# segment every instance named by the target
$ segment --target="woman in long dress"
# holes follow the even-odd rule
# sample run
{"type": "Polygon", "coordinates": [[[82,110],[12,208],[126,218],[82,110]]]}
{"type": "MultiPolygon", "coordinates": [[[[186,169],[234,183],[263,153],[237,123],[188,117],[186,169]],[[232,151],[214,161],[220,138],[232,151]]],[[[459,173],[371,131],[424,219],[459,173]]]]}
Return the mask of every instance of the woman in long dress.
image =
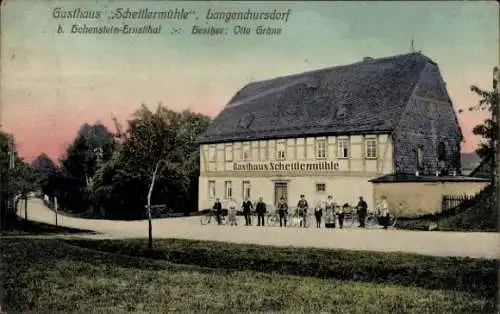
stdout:
{"type": "Polygon", "coordinates": [[[329,195],[325,203],[325,213],[326,217],[325,220],[325,226],[328,226],[335,227],[335,212],[334,214],[335,203],[332,195],[329,195]]]}

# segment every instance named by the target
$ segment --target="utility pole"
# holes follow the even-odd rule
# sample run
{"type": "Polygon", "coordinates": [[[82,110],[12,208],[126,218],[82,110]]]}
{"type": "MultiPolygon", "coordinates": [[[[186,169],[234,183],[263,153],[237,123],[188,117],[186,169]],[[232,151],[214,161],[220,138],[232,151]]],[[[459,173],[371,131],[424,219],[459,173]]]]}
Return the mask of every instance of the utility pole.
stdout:
{"type": "Polygon", "coordinates": [[[55,223],[57,227],[58,225],[58,205],[57,196],[55,196],[54,199],[54,203],[55,219],[55,223]]]}

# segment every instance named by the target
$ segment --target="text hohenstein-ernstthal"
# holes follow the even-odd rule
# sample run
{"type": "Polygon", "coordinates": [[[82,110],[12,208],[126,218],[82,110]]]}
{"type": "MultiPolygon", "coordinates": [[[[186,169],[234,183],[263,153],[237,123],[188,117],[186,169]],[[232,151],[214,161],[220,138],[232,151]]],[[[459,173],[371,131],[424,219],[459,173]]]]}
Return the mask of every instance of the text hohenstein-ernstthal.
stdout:
{"type": "Polygon", "coordinates": [[[455,111],[436,63],[420,53],[409,53],[383,58],[365,58],[353,64],[320,69],[248,84],[236,93],[198,140],[200,148],[199,210],[211,208],[216,197],[221,199],[224,207],[231,198],[239,203],[247,196],[254,201],[261,197],[271,208],[284,196],[291,207],[295,207],[302,193],[311,204],[324,200],[331,193],[338,204],[355,204],[362,195],[370,208],[374,206],[374,190],[370,180],[386,175],[407,174],[435,175],[439,165],[458,170],[460,166],[460,144],[462,137],[455,111]]]}

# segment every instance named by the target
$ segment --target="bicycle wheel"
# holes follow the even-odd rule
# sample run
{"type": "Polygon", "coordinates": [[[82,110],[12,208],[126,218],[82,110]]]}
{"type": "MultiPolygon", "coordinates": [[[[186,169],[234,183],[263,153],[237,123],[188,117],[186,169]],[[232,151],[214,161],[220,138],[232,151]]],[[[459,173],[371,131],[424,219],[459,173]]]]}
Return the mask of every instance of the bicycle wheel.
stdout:
{"type": "Polygon", "coordinates": [[[397,219],[395,216],[391,215],[389,218],[389,221],[388,226],[393,227],[396,225],[397,219]]]}
{"type": "Polygon", "coordinates": [[[273,227],[278,225],[279,223],[279,216],[275,214],[274,214],[267,216],[267,225],[273,227]]]}
{"type": "Polygon", "coordinates": [[[344,217],[343,226],[346,227],[351,227],[355,224],[354,223],[355,216],[349,213],[347,214],[345,214],[344,217]]]}
{"type": "Polygon", "coordinates": [[[210,215],[205,215],[201,217],[200,221],[201,225],[205,225],[210,223],[212,219],[211,220],[212,216],[210,215]]]}
{"type": "Polygon", "coordinates": [[[288,218],[288,226],[293,227],[298,227],[300,224],[300,220],[301,218],[296,214],[290,214],[288,218]]]}
{"type": "Polygon", "coordinates": [[[373,215],[368,215],[365,220],[365,225],[371,227],[377,226],[378,224],[378,219],[373,215]]]}

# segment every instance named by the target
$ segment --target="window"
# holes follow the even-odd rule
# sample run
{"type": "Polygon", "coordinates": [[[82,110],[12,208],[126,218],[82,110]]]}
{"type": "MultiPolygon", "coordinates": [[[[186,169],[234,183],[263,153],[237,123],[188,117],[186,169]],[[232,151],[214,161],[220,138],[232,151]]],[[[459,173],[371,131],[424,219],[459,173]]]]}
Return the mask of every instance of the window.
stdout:
{"type": "Polygon", "coordinates": [[[325,192],[326,190],[326,184],[322,183],[317,183],[316,186],[316,192],[325,192]]]}
{"type": "Polygon", "coordinates": [[[261,147],[260,150],[260,160],[267,160],[268,158],[268,152],[267,147],[261,147]]]}
{"type": "Polygon", "coordinates": [[[250,158],[250,154],[249,149],[245,148],[243,151],[243,160],[249,160],[250,158]]]}
{"type": "Polygon", "coordinates": [[[217,154],[216,147],[215,145],[210,145],[209,148],[209,161],[216,161],[217,154]]]}
{"type": "Polygon", "coordinates": [[[434,107],[434,103],[432,103],[428,102],[424,104],[424,114],[427,119],[433,119],[434,117],[434,111],[435,113],[434,107]]]}
{"type": "Polygon", "coordinates": [[[286,159],[286,147],[284,142],[278,142],[277,145],[277,158],[278,160],[282,160],[286,159]]]}
{"type": "Polygon", "coordinates": [[[233,159],[233,149],[232,144],[229,144],[225,146],[225,161],[232,161],[233,159]]]}
{"type": "Polygon", "coordinates": [[[319,158],[326,158],[327,156],[327,145],[326,140],[317,140],[316,143],[316,157],[319,158]]]}
{"type": "Polygon", "coordinates": [[[377,158],[377,142],[376,138],[365,139],[365,157],[369,159],[373,159],[377,158]]]}
{"type": "Polygon", "coordinates": [[[423,149],[420,145],[420,147],[418,147],[416,151],[417,164],[417,168],[420,172],[421,171],[424,169],[424,162],[423,149]]]}
{"type": "Polygon", "coordinates": [[[338,141],[338,148],[339,154],[338,158],[349,158],[349,139],[347,138],[339,138],[338,141]]]}
{"type": "Polygon", "coordinates": [[[216,188],[215,181],[208,181],[208,198],[210,199],[214,199],[216,194],[216,188]]]}
{"type": "Polygon", "coordinates": [[[446,144],[444,142],[440,142],[438,145],[438,161],[445,161],[447,159],[446,156],[446,144]]]}
{"type": "Polygon", "coordinates": [[[232,182],[230,181],[225,181],[225,199],[229,199],[232,198],[232,182]]]}
{"type": "Polygon", "coordinates": [[[251,188],[250,181],[243,181],[243,185],[242,189],[243,193],[243,199],[248,198],[250,199],[251,195],[251,188]]]}

